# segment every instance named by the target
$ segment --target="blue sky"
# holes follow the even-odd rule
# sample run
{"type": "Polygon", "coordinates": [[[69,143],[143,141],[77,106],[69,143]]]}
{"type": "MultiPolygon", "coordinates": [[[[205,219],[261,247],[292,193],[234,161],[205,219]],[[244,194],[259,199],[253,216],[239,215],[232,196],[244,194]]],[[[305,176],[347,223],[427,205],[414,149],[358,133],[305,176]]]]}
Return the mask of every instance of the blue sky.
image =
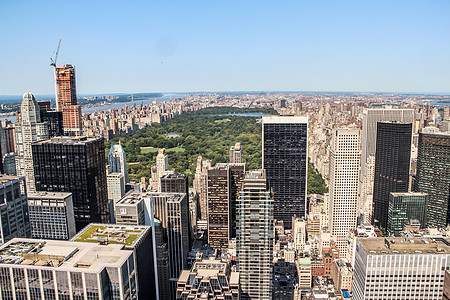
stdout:
{"type": "Polygon", "coordinates": [[[382,0],[236,1],[45,1],[0,0],[0,94],[21,94],[29,90],[37,94],[54,93],[53,75],[49,59],[56,49],[59,38],[63,38],[57,64],[70,63],[76,67],[78,93],[220,91],[260,90],[412,92],[450,93],[450,0],[426,0],[382,0]]]}

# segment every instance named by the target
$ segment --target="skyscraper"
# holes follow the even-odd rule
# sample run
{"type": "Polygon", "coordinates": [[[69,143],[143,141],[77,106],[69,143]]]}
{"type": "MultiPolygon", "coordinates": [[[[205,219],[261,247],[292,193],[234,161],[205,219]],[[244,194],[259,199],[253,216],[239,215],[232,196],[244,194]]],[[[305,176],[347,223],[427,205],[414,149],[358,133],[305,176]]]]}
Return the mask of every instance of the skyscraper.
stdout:
{"type": "Polygon", "coordinates": [[[199,218],[197,219],[203,220],[207,220],[207,170],[211,168],[211,160],[203,160],[202,156],[198,156],[197,160],[197,164],[195,176],[193,184],[194,189],[195,189],[198,196],[198,212],[199,218]]]}
{"type": "Polygon", "coordinates": [[[235,145],[230,148],[230,163],[242,163],[242,149],[240,143],[236,143],[235,145]]]}
{"type": "Polygon", "coordinates": [[[231,236],[231,222],[230,211],[231,189],[230,190],[231,181],[230,167],[226,164],[220,164],[207,171],[208,177],[207,187],[208,215],[208,244],[214,249],[224,249],[228,248],[228,243],[231,236]]]}
{"type": "Polygon", "coordinates": [[[231,234],[231,238],[236,238],[236,203],[239,197],[239,191],[241,190],[244,177],[245,173],[245,163],[230,163],[229,166],[231,178],[230,176],[230,218],[231,234]]]}
{"type": "Polygon", "coordinates": [[[331,234],[334,238],[341,257],[345,257],[347,250],[347,243],[346,236],[350,230],[355,229],[357,224],[358,182],[359,184],[360,156],[360,131],[357,129],[338,129],[333,131],[333,136],[330,154],[330,203],[329,207],[330,211],[329,219],[329,223],[331,234]]]}
{"type": "Polygon", "coordinates": [[[427,128],[424,128],[419,134],[418,161],[417,166],[416,191],[428,194],[428,200],[426,210],[426,226],[436,226],[443,229],[450,221],[449,201],[450,197],[450,133],[432,132],[427,128]]]}
{"type": "Polygon", "coordinates": [[[111,147],[108,155],[109,171],[111,173],[120,173],[123,175],[125,183],[129,183],[129,178],[126,160],[126,155],[120,143],[119,144],[113,145],[111,147]]]}
{"type": "Polygon", "coordinates": [[[242,299],[271,299],[272,295],[273,265],[272,266],[273,254],[274,229],[273,208],[273,200],[267,188],[265,170],[246,171],[242,189],[240,193],[240,197],[237,201],[237,261],[241,284],[242,293],[241,294],[242,299]]]}
{"type": "Polygon", "coordinates": [[[47,123],[47,125],[49,133],[49,138],[51,138],[57,136],[62,136],[63,134],[63,115],[61,111],[55,111],[51,109],[51,106],[50,101],[39,101],[38,104],[40,108],[41,121],[47,123]]]}
{"type": "Polygon", "coordinates": [[[89,223],[96,222],[108,223],[110,219],[108,205],[106,179],[105,146],[102,138],[71,137],[54,137],[54,138],[33,144],[33,157],[37,191],[62,192],[71,192],[73,196],[73,200],[75,219],[77,231],[81,230],[85,226],[89,223]]]}
{"type": "Polygon", "coordinates": [[[34,95],[30,92],[28,92],[23,95],[23,100],[21,104],[19,119],[15,126],[16,142],[16,174],[19,176],[25,176],[27,189],[29,191],[35,191],[35,176],[33,166],[32,143],[48,138],[48,129],[46,123],[41,122],[40,108],[36,101],[34,95]]]}
{"type": "Polygon", "coordinates": [[[31,226],[31,237],[38,239],[48,239],[67,240],[71,238],[75,235],[75,222],[73,208],[72,193],[46,192],[28,193],[28,201],[29,215],[31,226]]]}
{"type": "Polygon", "coordinates": [[[394,192],[390,194],[388,211],[387,226],[387,234],[391,235],[404,230],[403,229],[406,221],[414,219],[419,221],[421,226],[423,227],[425,223],[425,211],[427,199],[428,195],[423,193],[414,193],[410,192],[406,193],[400,193],[394,192]]]}
{"type": "Polygon", "coordinates": [[[352,299],[357,300],[413,299],[424,299],[441,300],[444,283],[445,272],[450,268],[450,250],[448,238],[389,238],[380,237],[376,238],[357,238],[356,243],[354,270],[354,276],[352,292],[352,299]]]}
{"type": "Polygon", "coordinates": [[[263,167],[266,171],[266,176],[268,184],[274,194],[274,218],[278,220],[283,220],[284,224],[287,228],[291,228],[292,216],[295,215],[301,217],[306,215],[307,158],[308,137],[308,118],[301,116],[292,117],[280,116],[263,116],[262,121],[262,159],[263,167]]]}
{"type": "Polygon", "coordinates": [[[56,91],[56,109],[63,112],[63,124],[64,134],[70,136],[80,136],[82,131],[81,114],[81,106],[77,104],[76,84],[75,77],[75,70],[73,66],[68,64],[66,64],[61,67],[55,67],[56,91]]]}
{"type": "Polygon", "coordinates": [[[387,221],[389,204],[389,196],[391,192],[408,192],[412,133],[412,123],[384,122],[378,122],[377,131],[374,184],[373,201],[374,211],[373,216],[375,225],[379,226],[386,229],[387,225],[387,221]]]}
{"type": "Polygon", "coordinates": [[[361,158],[362,173],[365,174],[366,163],[368,159],[369,155],[374,155],[376,148],[377,122],[388,121],[395,121],[405,123],[413,123],[414,119],[414,109],[397,109],[387,108],[385,109],[367,109],[363,111],[362,138],[362,160],[361,158]]]}
{"type": "Polygon", "coordinates": [[[31,237],[31,228],[28,216],[27,196],[25,192],[25,177],[0,176],[0,244],[4,243],[9,240],[15,237],[31,237]]]}

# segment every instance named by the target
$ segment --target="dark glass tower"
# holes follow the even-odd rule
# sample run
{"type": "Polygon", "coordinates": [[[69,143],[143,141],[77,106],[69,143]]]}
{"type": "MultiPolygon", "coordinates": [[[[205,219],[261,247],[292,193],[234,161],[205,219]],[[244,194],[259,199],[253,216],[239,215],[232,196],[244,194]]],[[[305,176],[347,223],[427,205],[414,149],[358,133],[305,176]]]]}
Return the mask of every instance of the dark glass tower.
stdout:
{"type": "Polygon", "coordinates": [[[51,139],[39,142],[32,145],[32,150],[36,184],[36,191],[65,192],[69,192],[73,194],[73,203],[76,227],[77,231],[81,230],[86,225],[93,222],[102,223],[109,223],[108,201],[107,198],[106,175],[105,148],[103,138],[69,137],[56,137],[51,139]]]}
{"type": "Polygon", "coordinates": [[[306,215],[306,198],[307,176],[307,144],[308,118],[304,117],[264,116],[262,120],[263,132],[263,167],[266,171],[267,180],[269,187],[273,193],[274,197],[274,218],[278,220],[283,220],[285,227],[289,229],[292,225],[292,217],[296,215],[301,217],[306,215]]]}
{"type": "Polygon", "coordinates": [[[428,199],[426,207],[426,227],[435,226],[441,228],[445,227],[450,221],[450,212],[449,208],[450,200],[450,134],[446,133],[430,133],[422,131],[419,135],[418,158],[416,184],[416,191],[428,194],[428,199]]]}
{"type": "Polygon", "coordinates": [[[389,203],[389,197],[391,192],[407,192],[409,184],[410,158],[411,154],[412,123],[383,122],[377,122],[377,132],[375,162],[375,169],[373,198],[374,212],[373,216],[375,225],[385,229],[387,226],[389,203]]]}

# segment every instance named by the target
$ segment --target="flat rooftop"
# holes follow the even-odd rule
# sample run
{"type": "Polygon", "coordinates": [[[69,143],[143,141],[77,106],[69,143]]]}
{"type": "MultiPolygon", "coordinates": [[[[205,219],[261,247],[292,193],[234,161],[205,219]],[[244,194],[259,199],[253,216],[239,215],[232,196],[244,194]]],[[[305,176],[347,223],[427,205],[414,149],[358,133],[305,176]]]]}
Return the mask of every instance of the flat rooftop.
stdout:
{"type": "Polygon", "coordinates": [[[284,116],[272,115],[262,116],[262,123],[265,124],[282,124],[280,123],[289,124],[304,123],[308,123],[308,117],[304,116],[284,116]]]}
{"type": "MultiPolygon", "coordinates": [[[[22,177],[16,176],[10,176],[0,175],[0,185],[2,185],[6,184],[10,182],[19,181],[22,177]]],[[[24,177],[23,178],[23,180],[25,180],[24,177]]]]}
{"type": "Polygon", "coordinates": [[[392,192],[390,193],[394,196],[425,196],[429,195],[427,193],[415,192],[392,192]]]}
{"type": "Polygon", "coordinates": [[[84,136],[80,137],[62,136],[58,136],[49,139],[33,143],[34,144],[43,144],[54,143],[58,143],[67,144],[65,143],[71,144],[78,143],[82,144],[91,142],[99,139],[100,138],[92,137],[86,137],[84,136]]]}
{"type": "Polygon", "coordinates": [[[418,238],[406,237],[391,237],[387,238],[381,237],[375,238],[365,238],[357,239],[367,253],[374,255],[397,254],[450,254],[450,238],[430,238],[422,237],[418,238]]]}
{"type": "Polygon", "coordinates": [[[133,206],[143,200],[145,194],[137,192],[131,192],[129,193],[128,193],[122,198],[118,201],[117,200],[116,205],[128,205],[133,206]]]}
{"type": "Polygon", "coordinates": [[[129,257],[133,252],[129,250],[122,250],[123,246],[110,244],[108,245],[102,245],[69,241],[45,240],[33,239],[15,238],[0,247],[0,265],[19,265],[28,268],[44,268],[55,269],[63,271],[81,271],[80,269],[98,273],[106,267],[120,267],[129,257]]]}
{"type": "Polygon", "coordinates": [[[28,195],[28,199],[32,198],[33,199],[53,199],[58,200],[65,199],[70,196],[72,195],[72,193],[56,192],[44,192],[38,191],[40,192],[29,192],[28,195]]]}
{"type": "Polygon", "coordinates": [[[99,244],[117,244],[123,246],[134,248],[139,242],[141,238],[147,234],[151,229],[151,227],[139,225],[140,226],[131,225],[105,224],[91,223],[75,235],[71,240],[75,242],[83,242],[99,244]]]}

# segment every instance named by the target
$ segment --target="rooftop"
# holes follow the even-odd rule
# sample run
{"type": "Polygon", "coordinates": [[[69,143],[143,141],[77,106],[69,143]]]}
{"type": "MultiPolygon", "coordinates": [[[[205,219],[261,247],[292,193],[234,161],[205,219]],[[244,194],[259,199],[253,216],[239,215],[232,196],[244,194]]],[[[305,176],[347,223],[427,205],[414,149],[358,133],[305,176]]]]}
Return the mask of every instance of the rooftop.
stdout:
{"type": "Polygon", "coordinates": [[[145,195],[145,194],[137,192],[133,192],[128,193],[121,199],[117,202],[116,201],[116,205],[133,205],[133,206],[140,202],[141,200],[142,202],[145,195]]]}
{"type": "Polygon", "coordinates": [[[1,175],[0,178],[0,185],[3,185],[8,183],[11,182],[17,181],[18,182],[22,177],[24,181],[25,180],[24,177],[12,176],[1,175]]]}
{"type": "Polygon", "coordinates": [[[304,116],[286,116],[270,115],[266,115],[268,116],[263,116],[262,119],[263,124],[272,124],[283,123],[287,124],[294,123],[308,123],[308,117],[304,116]]]}
{"type": "Polygon", "coordinates": [[[59,200],[63,199],[64,200],[72,195],[72,193],[56,192],[51,192],[40,191],[36,192],[29,192],[28,195],[28,199],[32,198],[35,199],[52,199],[59,200]]]}
{"type": "Polygon", "coordinates": [[[100,244],[118,244],[124,246],[133,248],[138,244],[140,239],[144,236],[147,231],[151,230],[149,226],[143,226],[107,224],[99,224],[91,223],[73,237],[70,241],[81,242],[93,243],[100,244]]]}
{"type": "Polygon", "coordinates": [[[0,247],[0,265],[10,264],[32,267],[43,267],[68,271],[76,271],[82,268],[94,272],[99,272],[104,268],[108,266],[115,267],[121,266],[133,252],[128,250],[122,250],[122,245],[101,245],[68,241],[45,240],[16,238],[1,246],[0,247]]]}
{"type": "Polygon", "coordinates": [[[389,238],[379,237],[377,238],[363,238],[358,240],[365,251],[372,255],[397,254],[450,254],[450,238],[409,238],[399,237],[389,238]]]}
{"type": "Polygon", "coordinates": [[[58,136],[52,138],[34,143],[35,144],[45,144],[52,143],[71,144],[78,143],[83,144],[98,140],[99,140],[99,138],[93,137],[86,137],[84,136],[80,137],[62,136],[58,136]]]}

